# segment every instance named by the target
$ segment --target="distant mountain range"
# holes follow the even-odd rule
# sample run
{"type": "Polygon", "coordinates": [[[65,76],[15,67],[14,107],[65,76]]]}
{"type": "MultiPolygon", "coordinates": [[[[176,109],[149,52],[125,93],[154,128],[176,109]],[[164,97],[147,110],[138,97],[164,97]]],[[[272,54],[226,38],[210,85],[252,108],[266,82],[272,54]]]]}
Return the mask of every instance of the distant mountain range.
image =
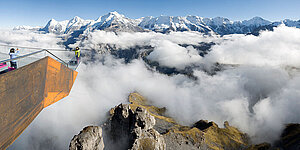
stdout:
{"type": "Polygon", "coordinates": [[[205,18],[191,15],[183,17],[177,16],[167,16],[151,17],[153,16],[138,18],[140,19],[131,19],[126,17],[122,15],[117,12],[111,12],[103,16],[102,16],[95,20],[84,20],[77,16],[70,20],[62,21],[57,21],[52,19],[48,22],[46,26],[39,28],[33,28],[21,26],[22,27],[16,27],[15,30],[19,30],[26,29],[43,31],[47,33],[64,34],[70,34],[78,30],[81,34],[85,31],[89,32],[90,31],[99,30],[112,31],[116,32],[120,31],[129,32],[142,32],[153,31],[157,32],[166,33],[172,31],[196,31],[208,34],[212,33],[221,35],[234,34],[258,34],[260,30],[271,30],[275,27],[281,24],[285,24],[287,26],[300,28],[300,20],[297,21],[286,19],[282,21],[272,22],[264,19],[260,17],[255,17],[249,20],[239,21],[230,21],[229,19],[221,17],[209,18],[205,18]]]}

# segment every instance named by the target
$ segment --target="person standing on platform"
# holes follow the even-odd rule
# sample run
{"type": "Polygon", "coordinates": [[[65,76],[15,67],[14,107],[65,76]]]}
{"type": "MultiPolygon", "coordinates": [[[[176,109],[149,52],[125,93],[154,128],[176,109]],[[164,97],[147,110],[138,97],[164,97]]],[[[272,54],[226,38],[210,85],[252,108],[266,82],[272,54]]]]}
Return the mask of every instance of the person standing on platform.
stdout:
{"type": "MultiPolygon", "coordinates": [[[[16,51],[14,48],[11,48],[9,53],[10,57],[10,59],[13,59],[18,57],[19,52],[18,48],[16,51]]],[[[10,60],[11,67],[17,69],[17,60],[12,60],[11,62],[10,60]]]]}
{"type": "Polygon", "coordinates": [[[79,64],[80,54],[80,50],[78,46],[72,51],[75,51],[75,56],[77,61],[76,64],[79,64]]]}

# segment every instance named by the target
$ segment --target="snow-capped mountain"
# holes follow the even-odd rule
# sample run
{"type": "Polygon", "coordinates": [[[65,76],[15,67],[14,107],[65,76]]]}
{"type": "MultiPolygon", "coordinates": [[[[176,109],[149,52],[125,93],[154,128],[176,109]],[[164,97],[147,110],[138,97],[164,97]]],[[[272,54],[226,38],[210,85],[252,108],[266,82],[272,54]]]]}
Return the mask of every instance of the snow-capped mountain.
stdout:
{"type": "Polygon", "coordinates": [[[39,30],[44,31],[50,33],[63,34],[65,32],[67,24],[68,24],[68,20],[62,21],[56,21],[55,19],[51,19],[44,28],[43,28],[39,30]]]}
{"type": "Polygon", "coordinates": [[[71,33],[75,31],[80,29],[82,27],[93,22],[93,20],[84,20],[77,16],[75,17],[69,21],[68,20],[68,25],[67,23],[66,28],[64,32],[66,34],[71,33]]]}
{"type": "Polygon", "coordinates": [[[154,17],[150,16],[152,17],[147,17],[143,18],[139,24],[139,26],[143,28],[144,29],[146,29],[158,32],[177,31],[195,31],[204,32],[206,33],[212,31],[209,27],[202,23],[202,18],[200,18],[196,16],[181,17],[165,16],[154,17]]]}
{"type": "Polygon", "coordinates": [[[142,28],[138,26],[139,21],[135,19],[131,19],[127,18],[123,15],[120,14],[116,12],[111,12],[103,16],[101,16],[95,20],[84,20],[77,16],[72,19],[68,21],[63,21],[59,22],[53,19],[50,20],[44,28],[40,29],[40,31],[44,31],[47,33],[65,34],[69,34],[75,31],[79,30],[83,30],[92,31],[96,30],[117,31],[143,31],[143,29],[142,28]]]}
{"type": "Polygon", "coordinates": [[[65,34],[71,33],[76,30],[78,30],[83,26],[93,21],[91,20],[84,20],[77,16],[70,20],[60,21],[56,21],[55,19],[51,19],[44,28],[41,28],[40,31],[44,31],[48,33],[65,34]]]}
{"type": "Polygon", "coordinates": [[[206,18],[191,15],[182,17],[178,16],[167,16],[151,17],[153,16],[138,18],[140,19],[131,19],[124,16],[116,12],[111,12],[103,16],[101,16],[95,20],[84,20],[76,16],[73,19],[59,22],[53,19],[50,20],[45,27],[40,29],[40,31],[44,31],[48,33],[65,34],[70,34],[76,31],[80,31],[82,34],[84,31],[88,32],[96,30],[115,31],[135,32],[150,31],[160,32],[164,33],[172,31],[196,31],[204,33],[213,33],[222,35],[233,34],[247,34],[259,31],[261,29],[269,29],[275,26],[282,24],[288,26],[300,28],[300,20],[298,21],[288,20],[288,19],[278,22],[271,22],[260,17],[255,17],[249,20],[239,21],[232,21],[224,17],[206,18]]]}
{"type": "Polygon", "coordinates": [[[286,26],[300,28],[300,20],[296,21],[291,20],[289,19],[285,19],[285,20],[278,22],[271,23],[275,26],[277,26],[281,24],[285,24],[286,26]]]}
{"type": "Polygon", "coordinates": [[[137,20],[128,18],[116,12],[111,12],[107,14],[98,18],[93,24],[87,26],[87,29],[92,30],[98,30],[115,31],[140,31],[144,30],[142,29],[138,26],[139,21],[137,20]]]}
{"type": "Polygon", "coordinates": [[[263,26],[271,24],[272,22],[266,20],[260,17],[255,17],[249,20],[245,20],[240,23],[246,26],[257,26],[255,27],[259,26],[263,26]]]}

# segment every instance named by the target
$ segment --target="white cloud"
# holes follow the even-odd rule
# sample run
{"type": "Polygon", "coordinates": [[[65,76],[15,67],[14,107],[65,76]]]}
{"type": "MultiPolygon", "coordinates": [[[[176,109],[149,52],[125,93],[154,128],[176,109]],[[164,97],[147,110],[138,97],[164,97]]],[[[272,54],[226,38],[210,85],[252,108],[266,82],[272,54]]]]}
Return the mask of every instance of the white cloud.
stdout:
{"type": "Polygon", "coordinates": [[[37,32],[33,32],[28,30],[0,30],[0,35],[1,33],[0,40],[0,44],[7,44],[20,46],[33,47],[52,48],[63,48],[63,47],[58,45],[58,42],[62,42],[61,41],[56,35],[52,34],[41,34],[37,32]]]}
{"type": "Polygon", "coordinates": [[[198,54],[197,50],[196,50],[191,46],[190,46],[186,48],[179,46],[179,45],[166,40],[164,40],[159,42],[155,45],[152,45],[155,47],[153,52],[148,56],[147,57],[148,59],[159,62],[161,66],[173,67],[181,69],[185,69],[183,68],[192,64],[199,63],[202,57],[198,54]]]}
{"type": "Polygon", "coordinates": [[[79,41],[72,46],[81,44],[80,43],[84,46],[83,48],[91,49],[92,48],[97,50],[99,48],[98,44],[102,44],[103,43],[108,44],[112,44],[121,49],[125,49],[133,47],[138,46],[150,45],[155,44],[160,41],[165,40],[178,44],[191,44],[196,45],[200,43],[198,42],[209,42],[213,40],[217,42],[219,41],[217,36],[210,37],[206,36],[201,33],[197,32],[172,32],[168,34],[157,33],[153,32],[138,32],[134,33],[122,32],[116,34],[113,32],[100,31],[96,31],[87,34],[87,39],[83,41],[79,41]]]}
{"type": "Polygon", "coordinates": [[[263,66],[265,65],[278,66],[282,65],[299,66],[300,64],[300,41],[299,43],[300,35],[300,30],[296,28],[288,27],[284,26],[280,26],[271,31],[266,31],[261,33],[260,36],[255,36],[251,35],[245,36],[238,35],[228,36],[229,40],[222,43],[213,47],[213,51],[207,55],[206,59],[207,61],[223,63],[228,64],[243,64],[263,66]]]}
{"type": "Polygon", "coordinates": [[[216,121],[220,126],[227,120],[233,125],[248,133],[255,142],[274,141],[279,135],[285,123],[295,122],[299,123],[300,105],[300,72],[296,69],[290,70],[283,66],[298,66],[299,60],[299,37],[300,29],[281,26],[277,28],[272,32],[263,32],[259,37],[239,35],[233,35],[222,38],[216,37],[204,37],[197,33],[182,32],[165,35],[157,33],[123,33],[115,34],[102,31],[92,33],[89,38],[81,43],[86,48],[96,48],[97,44],[102,43],[114,44],[121,49],[144,45],[152,45],[155,49],[149,57],[167,66],[173,66],[179,68],[198,62],[205,63],[217,62],[242,65],[219,72],[212,77],[199,69],[194,69],[194,75],[199,79],[195,81],[183,75],[168,76],[148,70],[142,60],[135,60],[131,63],[126,64],[109,56],[101,56],[106,62],[85,65],[81,64],[78,77],[69,97],[45,109],[16,142],[13,147],[18,148],[39,149],[39,145],[46,141],[55,145],[57,149],[67,149],[70,139],[85,126],[93,124],[101,124],[106,118],[106,111],[122,102],[126,103],[129,92],[138,91],[154,104],[160,107],[166,107],[169,115],[175,118],[182,124],[189,125],[201,119],[216,121]],[[185,48],[176,44],[196,44],[205,41],[214,41],[215,39],[220,44],[213,47],[213,51],[204,58],[199,58],[192,47],[185,48]]]}
{"type": "MultiPolygon", "coordinates": [[[[56,35],[50,33],[48,34],[42,34],[38,32],[35,32],[27,30],[5,30],[1,29],[0,32],[0,58],[1,60],[6,59],[10,58],[9,57],[8,53],[11,48],[19,48],[20,51],[19,56],[24,55],[30,53],[35,52],[42,49],[57,49],[64,50],[64,46],[58,44],[63,42],[62,38],[56,35]],[[23,47],[32,47],[30,48],[21,48],[23,47]],[[32,49],[34,48],[41,48],[39,49],[32,49]],[[4,45],[10,45],[8,46],[2,46],[4,45]],[[15,47],[17,46],[22,46],[20,47],[15,47]]],[[[45,52],[44,53],[40,53],[32,56],[31,57],[20,60],[19,61],[19,65],[23,66],[24,65],[46,56],[50,56],[51,55],[45,52]]],[[[59,57],[67,61],[71,59],[70,58],[74,56],[73,52],[63,51],[52,51],[52,53],[53,53],[59,57]]]]}

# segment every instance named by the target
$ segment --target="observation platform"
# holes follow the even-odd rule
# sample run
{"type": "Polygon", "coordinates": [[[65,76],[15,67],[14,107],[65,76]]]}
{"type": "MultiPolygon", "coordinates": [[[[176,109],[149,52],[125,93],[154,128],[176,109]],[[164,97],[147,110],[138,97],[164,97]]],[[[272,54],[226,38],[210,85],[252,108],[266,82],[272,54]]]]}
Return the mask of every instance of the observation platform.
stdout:
{"type": "MultiPolygon", "coordinates": [[[[47,50],[41,50],[33,52],[18,57],[14,59],[7,59],[0,62],[1,66],[0,67],[0,140],[0,150],[5,149],[13,143],[38,115],[43,109],[69,95],[78,73],[76,70],[79,64],[74,64],[74,57],[67,63],[63,60],[49,51],[47,50]],[[18,60],[19,68],[9,70],[8,65],[11,60],[18,60]],[[45,56],[40,54],[45,52],[51,56],[45,56]],[[32,57],[35,55],[39,55],[38,57],[32,57]]],[[[0,58],[9,57],[8,52],[4,57],[4,53],[0,51],[1,53],[0,58]]],[[[6,49],[7,52],[9,49],[6,49]]]]}

